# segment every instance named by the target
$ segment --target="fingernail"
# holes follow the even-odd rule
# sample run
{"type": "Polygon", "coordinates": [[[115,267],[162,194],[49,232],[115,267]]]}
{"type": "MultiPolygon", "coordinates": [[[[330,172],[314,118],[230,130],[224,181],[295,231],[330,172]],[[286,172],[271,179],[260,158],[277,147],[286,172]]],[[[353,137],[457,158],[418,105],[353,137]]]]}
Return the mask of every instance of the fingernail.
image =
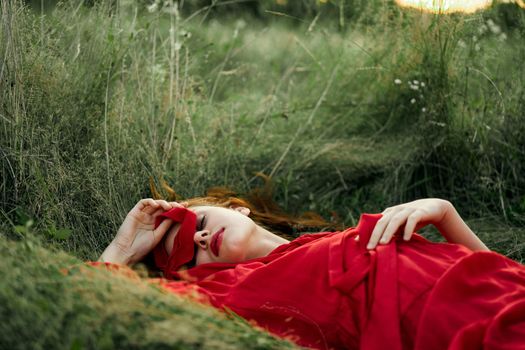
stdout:
{"type": "Polygon", "coordinates": [[[373,245],[369,244],[368,246],[367,244],[367,249],[373,249],[373,245]]]}

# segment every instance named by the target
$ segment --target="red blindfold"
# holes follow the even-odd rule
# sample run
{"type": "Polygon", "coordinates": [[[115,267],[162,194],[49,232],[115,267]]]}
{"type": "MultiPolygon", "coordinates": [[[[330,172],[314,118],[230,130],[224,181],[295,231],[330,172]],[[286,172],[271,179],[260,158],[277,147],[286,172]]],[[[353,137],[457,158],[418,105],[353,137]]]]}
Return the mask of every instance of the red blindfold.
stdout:
{"type": "Polygon", "coordinates": [[[197,221],[196,214],[185,208],[174,208],[157,216],[155,223],[155,229],[159,226],[161,222],[167,218],[171,219],[177,223],[180,223],[180,227],[174,239],[172,252],[168,255],[165,246],[165,238],[154,248],[153,253],[156,266],[162,270],[167,278],[170,271],[177,271],[183,265],[191,261],[194,256],[194,235],[196,231],[196,223],[197,221]]]}

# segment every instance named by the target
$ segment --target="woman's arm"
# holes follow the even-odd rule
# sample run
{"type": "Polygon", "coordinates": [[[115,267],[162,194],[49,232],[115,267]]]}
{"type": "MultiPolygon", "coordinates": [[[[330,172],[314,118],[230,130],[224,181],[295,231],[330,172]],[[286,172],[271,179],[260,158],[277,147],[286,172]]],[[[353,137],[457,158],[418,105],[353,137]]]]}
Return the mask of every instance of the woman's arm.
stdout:
{"type": "Polygon", "coordinates": [[[439,231],[448,242],[461,244],[469,248],[474,251],[486,251],[490,250],[468,226],[461,217],[453,205],[449,201],[448,204],[447,209],[442,220],[438,223],[434,224],[439,231]]]}
{"type": "Polygon", "coordinates": [[[433,198],[418,200],[388,208],[382,213],[383,217],[378,221],[370,238],[367,248],[374,249],[378,243],[383,244],[387,244],[396,232],[403,230],[403,234],[404,240],[408,241],[413,232],[429,224],[434,224],[448,242],[461,244],[469,248],[474,251],[489,250],[486,246],[472,231],[465,223],[451,203],[445,200],[433,198]]]}

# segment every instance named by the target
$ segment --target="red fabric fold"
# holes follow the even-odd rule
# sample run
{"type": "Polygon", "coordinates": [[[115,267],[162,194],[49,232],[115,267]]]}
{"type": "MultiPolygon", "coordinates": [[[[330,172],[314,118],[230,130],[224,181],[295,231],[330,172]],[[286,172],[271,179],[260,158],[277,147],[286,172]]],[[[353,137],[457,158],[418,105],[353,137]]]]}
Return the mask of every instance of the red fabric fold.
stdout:
{"type": "Polygon", "coordinates": [[[174,208],[156,217],[155,224],[155,229],[166,219],[170,219],[177,223],[180,223],[180,228],[174,238],[171,254],[168,255],[165,246],[165,238],[154,248],[153,253],[156,266],[162,270],[166,278],[173,278],[180,267],[193,259],[194,255],[194,237],[196,230],[196,214],[185,208],[174,208]]]}

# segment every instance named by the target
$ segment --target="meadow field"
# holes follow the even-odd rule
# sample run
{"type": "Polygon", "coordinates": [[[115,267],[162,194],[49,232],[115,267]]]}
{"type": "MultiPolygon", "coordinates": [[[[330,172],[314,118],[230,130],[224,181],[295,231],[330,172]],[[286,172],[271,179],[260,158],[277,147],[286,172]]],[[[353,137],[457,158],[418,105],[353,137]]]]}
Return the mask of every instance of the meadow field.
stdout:
{"type": "MultiPolygon", "coordinates": [[[[259,331],[234,315],[225,315],[164,294],[146,283],[115,280],[106,273],[82,266],[82,260],[96,260],[112,238],[126,214],[140,198],[152,197],[150,181],[166,196],[166,183],[182,198],[203,195],[210,186],[225,186],[242,194],[264,184],[261,174],[271,177],[275,201],[287,211],[298,214],[312,210],[347,227],[355,226],[362,212],[379,212],[391,205],[429,196],[449,199],[488,247],[523,264],[525,258],[525,10],[514,4],[498,4],[472,14],[437,14],[399,7],[392,1],[133,1],[70,1],[1,1],[0,12],[0,269],[3,281],[0,289],[2,349],[29,348],[247,348],[258,349],[294,347],[259,331]],[[76,266],[64,275],[63,266],[76,266]]],[[[434,229],[423,230],[429,239],[442,240],[434,229]]]]}

